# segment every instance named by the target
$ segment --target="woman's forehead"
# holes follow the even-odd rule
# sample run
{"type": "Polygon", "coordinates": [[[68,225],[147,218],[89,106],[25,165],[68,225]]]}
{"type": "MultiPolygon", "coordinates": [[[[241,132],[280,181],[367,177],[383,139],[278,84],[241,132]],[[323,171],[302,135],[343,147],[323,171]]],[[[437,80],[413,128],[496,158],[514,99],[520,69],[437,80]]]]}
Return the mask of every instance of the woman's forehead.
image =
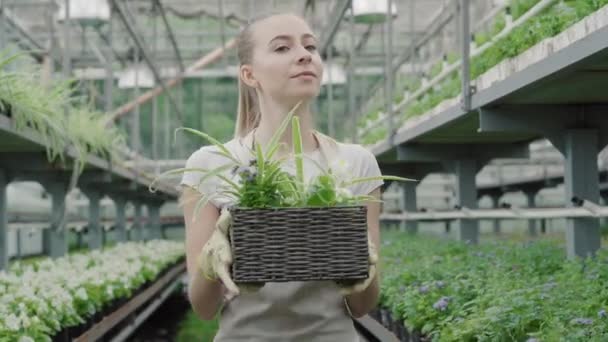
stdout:
{"type": "Polygon", "coordinates": [[[303,19],[297,16],[288,14],[283,14],[279,15],[275,15],[264,19],[256,23],[253,28],[253,33],[254,39],[260,43],[266,44],[275,39],[295,39],[299,40],[303,38],[316,38],[309,26],[303,19]]]}

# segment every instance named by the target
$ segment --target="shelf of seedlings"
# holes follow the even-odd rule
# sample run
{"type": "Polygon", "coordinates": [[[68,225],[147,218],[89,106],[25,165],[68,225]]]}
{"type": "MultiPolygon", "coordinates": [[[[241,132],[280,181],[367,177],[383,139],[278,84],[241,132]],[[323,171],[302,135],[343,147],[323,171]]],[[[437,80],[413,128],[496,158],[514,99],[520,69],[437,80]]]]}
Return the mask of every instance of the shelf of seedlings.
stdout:
{"type": "MultiPolygon", "coordinates": [[[[121,179],[133,180],[144,189],[153,179],[152,175],[145,174],[127,166],[124,162],[125,137],[115,125],[108,124],[106,116],[88,105],[77,105],[74,90],[69,82],[43,80],[40,71],[33,69],[29,73],[27,69],[10,71],[5,69],[0,70],[0,76],[3,81],[0,87],[0,169],[11,172],[15,179],[31,176],[28,172],[35,171],[59,172],[69,170],[80,173],[84,171],[105,172],[121,179]]],[[[156,186],[161,193],[177,196],[176,191],[165,184],[161,183],[156,186]]],[[[0,66],[8,65],[21,55],[4,56],[0,60],[0,66]]]]}
{"type": "MultiPolygon", "coordinates": [[[[569,1],[547,0],[534,0],[528,1],[510,0],[511,13],[498,12],[488,30],[475,33],[475,42],[471,51],[470,68],[470,78],[475,87],[472,97],[472,111],[516,94],[525,101],[531,101],[536,93],[545,97],[533,100],[540,103],[547,103],[551,94],[558,86],[566,96],[561,102],[600,102],[605,99],[598,89],[602,89],[601,82],[592,73],[586,72],[595,68],[588,62],[598,62],[608,49],[605,37],[608,30],[608,0],[575,0],[569,1]],[[582,84],[586,90],[569,91],[574,84],[582,84]],[[557,73],[571,76],[564,79],[555,77],[557,73]],[[516,14],[513,8],[519,8],[516,14]],[[544,94],[539,88],[543,86],[544,94]]],[[[393,105],[396,120],[400,127],[397,132],[396,141],[407,141],[426,134],[430,129],[472,115],[460,107],[462,80],[459,72],[462,61],[456,53],[448,53],[425,73],[431,78],[410,79],[399,88],[393,105]]],[[[358,126],[363,144],[370,145],[376,153],[390,148],[386,140],[388,132],[384,123],[387,115],[378,109],[380,101],[372,101],[377,106],[361,118],[358,126]]]]}

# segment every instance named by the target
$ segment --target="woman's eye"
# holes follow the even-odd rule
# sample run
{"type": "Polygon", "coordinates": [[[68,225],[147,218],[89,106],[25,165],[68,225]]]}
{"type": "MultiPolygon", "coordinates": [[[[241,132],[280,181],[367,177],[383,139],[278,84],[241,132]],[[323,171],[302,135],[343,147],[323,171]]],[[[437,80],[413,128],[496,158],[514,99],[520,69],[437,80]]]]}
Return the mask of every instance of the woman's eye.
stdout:
{"type": "Polygon", "coordinates": [[[309,45],[305,47],[307,48],[306,49],[310,51],[314,51],[316,50],[316,46],[314,45],[309,45]]]}
{"type": "Polygon", "coordinates": [[[278,52],[284,52],[288,51],[288,47],[286,46],[280,46],[276,48],[275,51],[278,52]]]}

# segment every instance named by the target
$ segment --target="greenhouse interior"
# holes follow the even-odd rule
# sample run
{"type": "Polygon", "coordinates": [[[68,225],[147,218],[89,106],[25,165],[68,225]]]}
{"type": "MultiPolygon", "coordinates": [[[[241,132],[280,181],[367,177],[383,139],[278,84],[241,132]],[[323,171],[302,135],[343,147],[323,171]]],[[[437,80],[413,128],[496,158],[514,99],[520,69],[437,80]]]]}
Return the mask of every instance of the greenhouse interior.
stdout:
{"type": "Polygon", "coordinates": [[[608,0],[3,0],[0,9],[0,341],[527,341],[608,341],[608,11],[608,0]],[[316,170],[305,147],[334,140],[341,155],[321,166],[317,179],[303,173],[316,170]],[[242,131],[271,145],[256,144],[248,161],[231,156],[242,131]],[[184,188],[185,177],[196,174],[199,187],[184,188]],[[293,152],[283,159],[272,159],[282,146],[293,152]],[[215,179],[228,187],[203,187],[203,181],[215,179]],[[212,164],[222,158],[231,162],[211,171],[212,164]],[[285,70],[311,67],[289,78],[285,70]],[[233,279],[239,292],[228,297],[233,279]]]}

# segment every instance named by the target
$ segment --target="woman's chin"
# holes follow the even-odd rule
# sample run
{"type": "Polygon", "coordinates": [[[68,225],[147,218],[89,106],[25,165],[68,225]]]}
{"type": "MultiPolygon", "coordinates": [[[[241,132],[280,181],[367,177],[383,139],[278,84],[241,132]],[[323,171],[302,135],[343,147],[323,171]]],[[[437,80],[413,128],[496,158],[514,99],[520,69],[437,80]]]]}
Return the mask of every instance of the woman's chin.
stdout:
{"type": "Polygon", "coordinates": [[[289,93],[288,97],[292,99],[303,100],[310,100],[318,96],[319,94],[319,88],[312,88],[312,87],[308,89],[299,89],[289,93]]]}

